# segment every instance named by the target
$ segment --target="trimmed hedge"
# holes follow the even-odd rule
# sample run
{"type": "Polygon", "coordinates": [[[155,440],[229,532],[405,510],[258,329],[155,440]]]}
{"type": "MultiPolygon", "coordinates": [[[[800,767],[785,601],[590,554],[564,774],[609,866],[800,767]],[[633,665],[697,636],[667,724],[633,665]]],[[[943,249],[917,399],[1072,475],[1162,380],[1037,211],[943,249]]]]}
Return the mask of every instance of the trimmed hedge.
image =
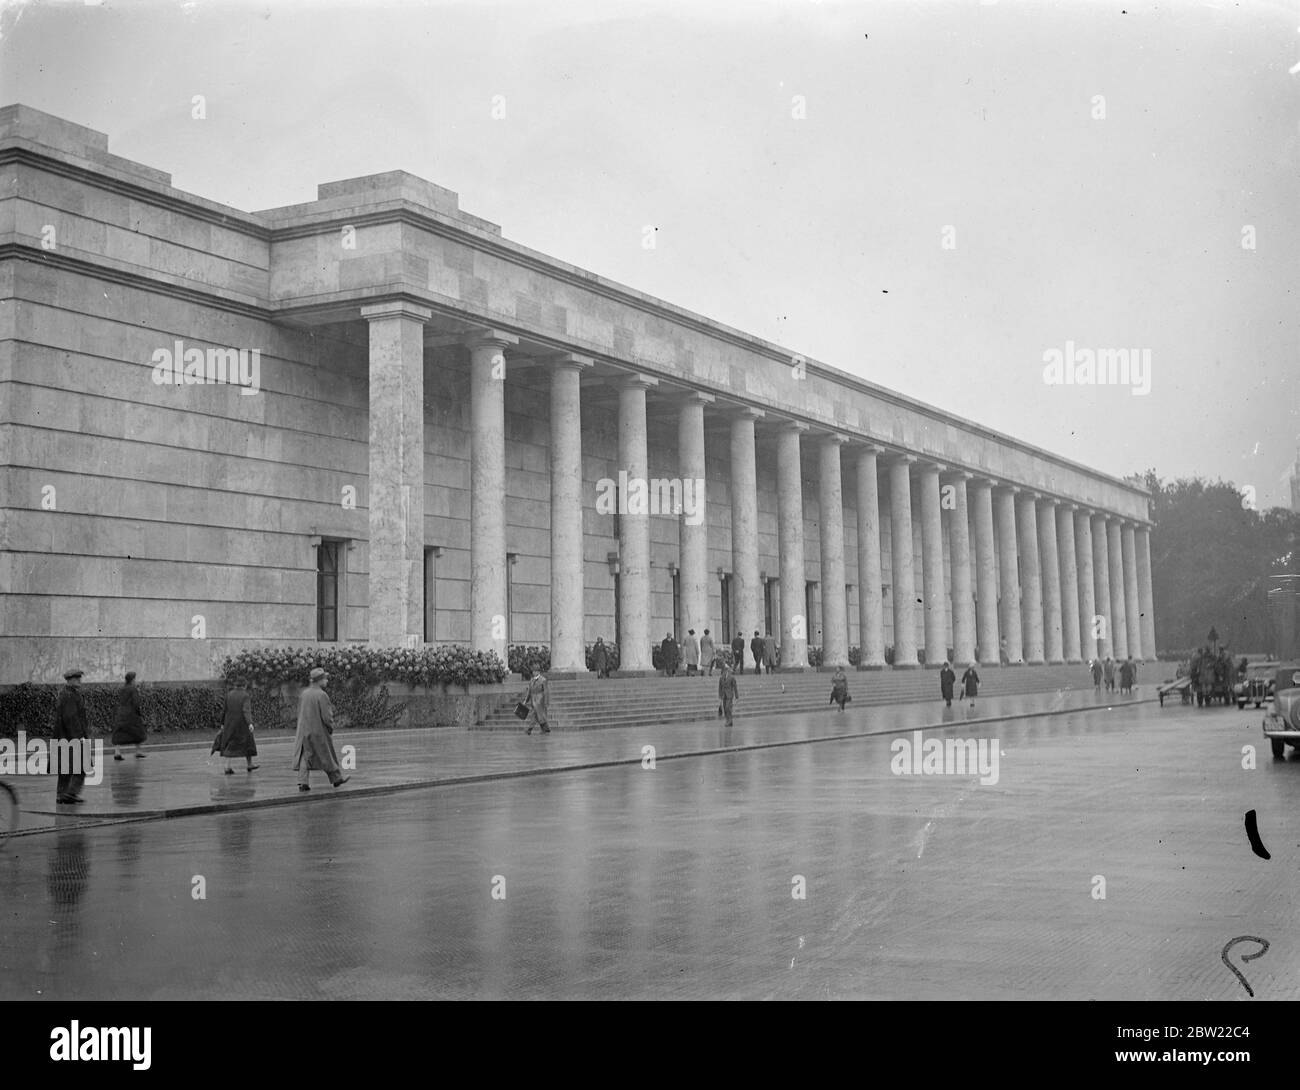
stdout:
{"type": "MultiPolygon", "coordinates": [[[[212,686],[153,686],[146,684],[138,687],[142,715],[149,733],[167,733],[191,731],[216,733],[221,728],[224,705],[223,692],[212,686]]],[[[0,735],[13,738],[20,729],[30,737],[51,737],[57,703],[63,685],[23,684],[0,694],[0,735]]],[[[108,739],[113,730],[120,686],[82,685],[81,690],[91,735],[108,739]]],[[[255,691],[251,694],[254,724],[279,725],[279,699],[273,694],[255,691]]]]}
{"type": "Polygon", "coordinates": [[[440,686],[500,683],[506,679],[507,671],[499,656],[493,651],[475,651],[465,647],[409,648],[388,648],[363,645],[270,648],[248,648],[223,661],[220,672],[222,678],[260,689],[286,685],[307,686],[311,669],[321,667],[331,675],[331,680],[372,686],[391,681],[432,688],[440,686]]]}

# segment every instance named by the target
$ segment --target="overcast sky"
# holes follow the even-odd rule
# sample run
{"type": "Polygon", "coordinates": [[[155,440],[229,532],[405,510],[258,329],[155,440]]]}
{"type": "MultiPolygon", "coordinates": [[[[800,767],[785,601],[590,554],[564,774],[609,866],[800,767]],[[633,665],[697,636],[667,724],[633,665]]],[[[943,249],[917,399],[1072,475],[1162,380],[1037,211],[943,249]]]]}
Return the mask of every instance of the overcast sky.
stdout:
{"type": "Polygon", "coordinates": [[[318,183],[400,168],[459,192],[462,208],[500,224],[505,237],[1117,476],[1153,467],[1165,479],[1198,474],[1255,486],[1261,506],[1287,503],[1285,478],[1300,446],[1300,70],[1300,6],[1268,3],[874,3],[790,2],[302,3],[39,3],[5,3],[0,19],[0,103],[21,102],[108,133],[110,151],[172,173],[176,187],[250,211],[312,200],[318,183]],[[1043,354],[1075,348],[1150,350],[1150,393],[1117,386],[1047,385],[1043,354]],[[191,118],[193,96],[206,97],[206,119],[191,118]],[[644,226],[657,227],[655,249],[642,247],[644,226]]]}

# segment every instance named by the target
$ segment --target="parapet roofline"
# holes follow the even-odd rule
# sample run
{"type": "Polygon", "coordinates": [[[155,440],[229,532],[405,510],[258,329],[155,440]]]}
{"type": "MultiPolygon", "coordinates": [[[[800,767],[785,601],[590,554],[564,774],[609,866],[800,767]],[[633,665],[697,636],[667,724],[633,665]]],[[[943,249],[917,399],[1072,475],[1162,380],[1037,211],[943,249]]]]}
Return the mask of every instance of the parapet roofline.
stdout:
{"type": "Polygon", "coordinates": [[[901,393],[791,351],[781,346],[504,238],[498,225],[460,210],[458,193],[401,170],[319,184],[316,201],[249,213],[172,187],[170,174],[108,152],[108,135],[18,102],[0,108],[0,148],[19,147],[108,176],[170,200],[183,202],[273,238],[279,230],[306,217],[325,218],[332,212],[363,209],[365,205],[408,204],[467,226],[469,242],[501,249],[614,296],[620,296],[643,309],[651,309],[745,345],[768,357],[806,360],[806,368],[851,389],[913,410],[943,426],[955,424],[979,437],[986,438],[1141,495],[1151,495],[1145,487],[1099,471],[990,428],[951,415],[901,393]]]}

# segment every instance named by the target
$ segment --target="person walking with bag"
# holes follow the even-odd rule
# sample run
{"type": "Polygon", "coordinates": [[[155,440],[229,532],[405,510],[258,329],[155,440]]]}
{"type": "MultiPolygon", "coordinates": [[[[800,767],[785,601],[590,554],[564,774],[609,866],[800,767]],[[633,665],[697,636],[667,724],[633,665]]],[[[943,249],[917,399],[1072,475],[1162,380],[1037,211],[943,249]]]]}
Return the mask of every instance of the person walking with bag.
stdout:
{"type": "Polygon", "coordinates": [[[725,716],[725,722],[728,727],[733,726],[733,709],[734,703],[738,698],[738,683],[729,666],[724,662],[721,666],[718,690],[720,703],[719,708],[719,716],[725,716]]]}
{"type": "Polygon", "coordinates": [[[251,773],[260,766],[254,764],[253,759],[257,754],[251,708],[251,699],[247,690],[235,684],[225,695],[225,704],[222,731],[214,742],[211,752],[218,752],[225,760],[225,775],[234,775],[233,760],[241,756],[245,758],[247,771],[251,773]]]}
{"type": "Polygon", "coordinates": [[[523,701],[529,709],[525,734],[530,736],[534,726],[540,726],[541,733],[550,733],[548,709],[548,684],[539,667],[535,667],[523,701]]]}
{"type": "Polygon", "coordinates": [[[293,756],[293,768],[299,772],[299,792],[310,791],[309,775],[313,769],[325,772],[336,789],[351,778],[342,774],[332,738],[334,722],[332,704],[324,688],[329,676],[323,668],[315,667],[310,671],[310,686],[301,692],[293,756]]]}
{"type": "Polygon", "coordinates": [[[135,758],[140,759],[149,756],[141,751],[141,746],[146,737],[146,728],[142,717],[138,691],[135,681],[137,675],[134,671],[126,672],[124,679],[125,683],[119,693],[114,729],[111,739],[114,746],[114,760],[119,761],[125,760],[119,748],[124,745],[133,745],[135,749],[135,758]]]}
{"type": "Polygon", "coordinates": [[[845,703],[852,699],[848,691],[847,677],[843,666],[838,666],[835,671],[832,678],[831,703],[838,703],[841,712],[844,712],[845,703]]]}

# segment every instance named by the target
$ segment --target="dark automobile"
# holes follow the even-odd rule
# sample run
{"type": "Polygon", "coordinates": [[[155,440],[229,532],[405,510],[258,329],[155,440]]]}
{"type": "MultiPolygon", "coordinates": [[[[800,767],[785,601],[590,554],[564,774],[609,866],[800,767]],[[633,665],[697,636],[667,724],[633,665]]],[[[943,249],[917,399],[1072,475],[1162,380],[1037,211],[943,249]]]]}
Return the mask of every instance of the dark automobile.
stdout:
{"type": "Polygon", "coordinates": [[[1245,677],[1237,682],[1234,687],[1234,696],[1239,709],[1243,708],[1249,703],[1253,703],[1256,708],[1260,708],[1272,698],[1276,670],[1284,664],[1273,661],[1248,663],[1245,677]]]}
{"type": "Polygon", "coordinates": [[[1263,722],[1263,733],[1270,742],[1273,756],[1278,759],[1284,756],[1285,746],[1300,747],[1300,663],[1280,665],[1274,672],[1273,702],[1269,707],[1263,722]]]}

